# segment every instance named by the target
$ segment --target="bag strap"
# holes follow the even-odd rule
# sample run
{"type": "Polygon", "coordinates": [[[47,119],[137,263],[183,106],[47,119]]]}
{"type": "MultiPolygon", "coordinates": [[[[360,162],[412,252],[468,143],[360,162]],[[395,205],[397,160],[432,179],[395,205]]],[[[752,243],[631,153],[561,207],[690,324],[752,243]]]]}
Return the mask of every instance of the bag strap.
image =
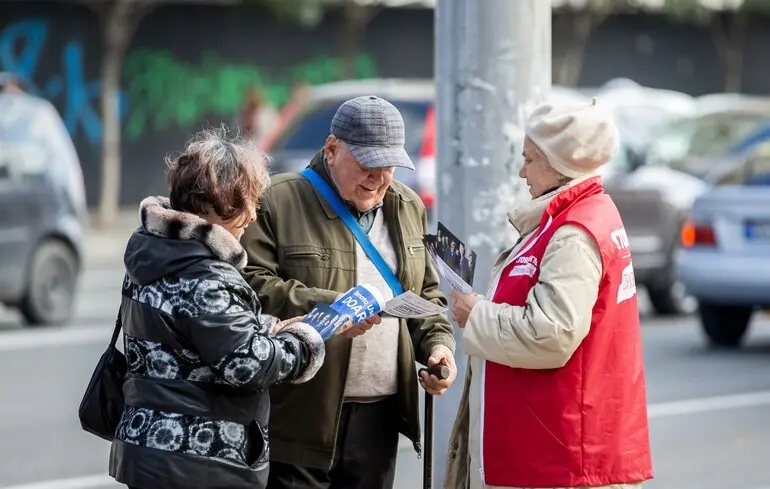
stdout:
{"type": "Polygon", "coordinates": [[[370,240],[362,228],[337,194],[325,180],[317,173],[313,170],[308,168],[299,172],[305,178],[320,192],[322,196],[331,206],[351,232],[387,283],[395,296],[399,296],[403,293],[403,289],[398,279],[387,264],[370,240]]]}
{"type": "Polygon", "coordinates": [[[110,346],[114,348],[116,344],[122,327],[121,313],[119,310],[115,325],[111,341],[110,346]]]}

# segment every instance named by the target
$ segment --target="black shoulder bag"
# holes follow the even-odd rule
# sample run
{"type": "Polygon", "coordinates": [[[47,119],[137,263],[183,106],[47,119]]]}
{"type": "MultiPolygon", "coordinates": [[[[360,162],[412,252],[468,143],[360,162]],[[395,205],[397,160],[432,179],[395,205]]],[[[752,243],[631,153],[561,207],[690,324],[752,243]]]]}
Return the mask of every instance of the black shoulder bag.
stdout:
{"type": "Polygon", "coordinates": [[[127,372],[127,364],[126,357],[115,347],[121,330],[121,316],[119,312],[111,342],[99,360],[84,394],[79,407],[78,413],[82,429],[106,440],[112,441],[124,409],[123,383],[127,372]]]}

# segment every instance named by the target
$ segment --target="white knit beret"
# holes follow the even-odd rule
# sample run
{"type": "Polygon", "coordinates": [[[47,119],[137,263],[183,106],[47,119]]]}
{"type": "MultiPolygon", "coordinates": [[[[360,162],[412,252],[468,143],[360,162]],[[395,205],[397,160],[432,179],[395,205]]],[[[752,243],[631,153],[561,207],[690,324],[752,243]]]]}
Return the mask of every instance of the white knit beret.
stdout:
{"type": "Polygon", "coordinates": [[[546,103],[536,108],[527,121],[525,133],[546,156],[550,165],[558,172],[570,178],[576,178],[593,173],[600,167],[613,159],[619,151],[619,133],[610,111],[601,105],[594,98],[590,103],[584,104],[555,105],[546,103]]]}

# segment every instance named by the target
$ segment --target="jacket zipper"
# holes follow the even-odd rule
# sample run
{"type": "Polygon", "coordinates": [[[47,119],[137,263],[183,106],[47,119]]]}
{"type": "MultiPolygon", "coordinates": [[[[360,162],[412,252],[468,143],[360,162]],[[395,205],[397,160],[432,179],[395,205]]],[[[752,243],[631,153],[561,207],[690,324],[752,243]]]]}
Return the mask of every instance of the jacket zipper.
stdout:
{"type": "Polygon", "coordinates": [[[409,246],[408,249],[411,256],[414,256],[415,254],[415,250],[419,250],[424,249],[424,246],[422,245],[415,245],[413,246],[409,246]]]}

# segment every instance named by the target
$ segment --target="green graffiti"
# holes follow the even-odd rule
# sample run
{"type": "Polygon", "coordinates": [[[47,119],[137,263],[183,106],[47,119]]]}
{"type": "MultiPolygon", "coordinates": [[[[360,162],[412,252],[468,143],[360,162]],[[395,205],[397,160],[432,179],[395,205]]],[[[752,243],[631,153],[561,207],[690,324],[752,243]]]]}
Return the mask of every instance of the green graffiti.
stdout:
{"type": "MultiPolygon", "coordinates": [[[[326,55],[318,56],[291,68],[281,76],[276,76],[254,65],[238,64],[223,59],[212,53],[205,53],[199,64],[185,62],[164,51],[140,49],[134,51],[126,58],[125,71],[127,81],[128,111],[126,125],[127,136],[134,140],[151,130],[164,130],[171,126],[186,127],[199,123],[203,116],[216,116],[231,120],[242,107],[244,93],[250,87],[259,87],[267,100],[279,108],[290,99],[293,86],[299,82],[305,82],[313,85],[335,81],[341,78],[344,68],[342,61],[338,58],[326,55]]],[[[374,58],[367,54],[359,54],[353,61],[353,78],[373,78],[378,76],[374,58]]]]}

